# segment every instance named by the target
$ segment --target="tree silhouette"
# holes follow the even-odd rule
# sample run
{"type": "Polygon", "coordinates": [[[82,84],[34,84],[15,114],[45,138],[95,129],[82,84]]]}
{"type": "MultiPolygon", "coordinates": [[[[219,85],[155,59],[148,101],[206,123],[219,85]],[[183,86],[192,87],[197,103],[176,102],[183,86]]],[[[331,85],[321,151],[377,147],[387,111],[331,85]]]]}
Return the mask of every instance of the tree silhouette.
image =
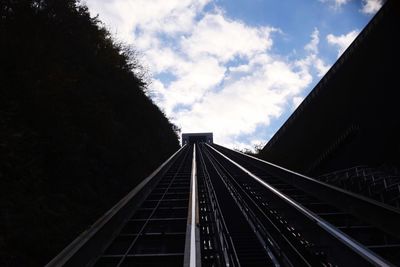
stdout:
{"type": "Polygon", "coordinates": [[[102,27],[97,17],[91,18],[86,6],[74,0],[3,0],[0,4],[0,205],[0,266],[40,266],[47,262],[76,236],[91,224],[103,213],[179,147],[175,128],[145,94],[146,84],[134,51],[121,44],[115,43],[108,32],[102,27]]]}

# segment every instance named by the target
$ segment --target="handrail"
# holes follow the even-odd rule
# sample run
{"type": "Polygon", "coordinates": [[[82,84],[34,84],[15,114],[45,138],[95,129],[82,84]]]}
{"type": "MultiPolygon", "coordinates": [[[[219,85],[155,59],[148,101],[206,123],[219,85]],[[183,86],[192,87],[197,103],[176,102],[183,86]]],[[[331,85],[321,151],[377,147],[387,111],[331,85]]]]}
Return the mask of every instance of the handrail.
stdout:
{"type": "Polygon", "coordinates": [[[260,162],[271,168],[271,173],[276,175],[297,187],[333,205],[342,209],[379,228],[383,231],[400,238],[400,210],[392,206],[386,204],[332,185],[295,172],[280,166],[246,154],[223,147],[223,148],[260,162]]]}
{"type": "Polygon", "coordinates": [[[243,171],[255,180],[274,194],[286,202],[306,216],[326,231],[332,235],[352,250],[364,258],[371,263],[377,266],[392,266],[392,265],[373,252],[369,250],[359,243],[341,231],[306,208],[300,204],[286,196],[254,174],[245,168],[222,153],[213,147],[207,144],[208,146],[224,158],[230,162],[243,171]]]}
{"type": "Polygon", "coordinates": [[[184,263],[184,267],[192,267],[201,266],[200,248],[199,239],[199,229],[198,227],[199,223],[198,208],[197,185],[197,177],[196,154],[196,146],[194,143],[193,148],[192,166],[191,173],[191,180],[190,189],[191,187],[189,202],[188,211],[188,218],[186,236],[184,263]]]}
{"type": "Polygon", "coordinates": [[[75,239],[47,264],[46,263],[45,267],[57,267],[66,265],[69,261],[75,257],[79,250],[83,247],[107,224],[111,221],[113,217],[125,207],[126,207],[131,200],[147,185],[178,153],[184,149],[186,145],[182,147],[171,156],[162,164],[132,190],[115,205],[109,210],[93,224],[90,228],[86,230],[75,239]]]}
{"type": "Polygon", "coordinates": [[[366,165],[357,165],[352,167],[336,170],[332,172],[326,173],[319,175],[318,174],[318,178],[333,176],[343,173],[348,172],[353,170],[357,170],[359,168],[365,169],[366,168],[370,168],[366,165]]]}

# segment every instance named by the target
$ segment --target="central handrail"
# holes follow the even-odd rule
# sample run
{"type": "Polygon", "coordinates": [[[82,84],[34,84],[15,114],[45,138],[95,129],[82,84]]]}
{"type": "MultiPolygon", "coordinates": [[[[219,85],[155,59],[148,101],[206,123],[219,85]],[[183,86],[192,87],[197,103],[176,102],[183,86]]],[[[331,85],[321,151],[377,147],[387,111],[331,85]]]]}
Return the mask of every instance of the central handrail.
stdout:
{"type": "Polygon", "coordinates": [[[190,192],[188,211],[188,218],[186,236],[185,252],[184,263],[184,267],[192,267],[201,266],[201,262],[199,238],[199,221],[198,208],[197,185],[197,177],[196,154],[196,146],[197,145],[193,144],[193,151],[192,162],[190,192]]]}

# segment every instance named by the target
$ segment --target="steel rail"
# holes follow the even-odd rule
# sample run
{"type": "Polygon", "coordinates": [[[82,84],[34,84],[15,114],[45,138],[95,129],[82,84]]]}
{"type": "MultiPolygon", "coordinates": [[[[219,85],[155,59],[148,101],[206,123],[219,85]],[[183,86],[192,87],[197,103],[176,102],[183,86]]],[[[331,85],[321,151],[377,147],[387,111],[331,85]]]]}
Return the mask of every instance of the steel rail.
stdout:
{"type": "Polygon", "coordinates": [[[268,172],[275,175],[285,181],[312,195],[357,217],[375,226],[383,231],[392,235],[400,239],[400,209],[394,207],[355,193],[343,189],[290,170],[267,161],[239,152],[222,147],[224,149],[229,151],[257,161],[264,164],[268,168],[268,172]]]}
{"type": "MultiPolygon", "coordinates": [[[[221,162],[213,155],[208,151],[206,151],[207,156],[211,164],[214,168],[220,179],[223,182],[230,193],[234,201],[237,205],[256,236],[272,263],[275,267],[279,267],[280,264],[276,256],[272,251],[270,246],[273,246],[270,241],[271,236],[267,235],[266,241],[263,236],[266,232],[262,233],[258,227],[260,227],[260,222],[255,219],[255,215],[251,209],[246,202],[233,186],[231,181],[226,180],[227,175],[231,176],[231,174],[226,170],[221,162]]],[[[235,183],[238,183],[233,179],[231,180],[235,183]]]]}
{"type": "MultiPolygon", "coordinates": [[[[269,244],[283,264],[291,262],[295,262],[297,267],[299,260],[303,262],[305,266],[312,266],[312,264],[300,251],[298,247],[290,240],[273,220],[269,217],[267,212],[261,207],[257,204],[255,200],[240,184],[234,177],[230,172],[215,156],[208,152],[209,156],[213,158],[230,178],[232,182],[242,193],[244,197],[248,200],[250,205],[254,207],[253,210],[248,204],[243,210],[250,214],[248,216],[254,220],[253,224],[258,226],[257,231],[262,231],[265,233],[260,233],[260,236],[265,235],[265,243],[269,242],[269,244]],[[263,224],[262,218],[265,219],[268,225],[268,230],[264,222],[263,224]],[[259,217],[256,217],[256,213],[257,213],[259,217]]],[[[242,205],[240,201],[237,205],[242,205]]]]}
{"type": "Polygon", "coordinates": [[[293,207],[315,223],[320,227],[330,234],[353,251],[372,264],[376,266],[388,267],[393,265],[388,262],[353,239],[335,227],[306,208],[295,201],[286,196],[254,174],[216,149],[208,144],[206,145],[247,174],[259,183],[281,199],[288,203],[293,207]]]}
{"type": "MultiPolygon", "coordinates": [[[[130,209],[133,207],[129,207],[137,196],[143,192],[147,185],[148,187],[155,177],[167,168],[172,161],[186,146],[186,145],[182,147],[171,156],[154,171],[133,189],[115,205],[94,223],[90,228],[86,230],[75,239],[56,256],[44,267],[72,266],[76,266],[77,262],[86,260],[88,264],[90,260],[88,251],[91,250],[88,246],[97,246],[96,251],[100,252],[103,247],[99,248],[94,238],[104,234],[102,231],[106,226],[112,224],[116,217],[123,212],[127,212],[126,209],[130,209]]],[[[107,235],[110,240],[112,234],[108,233],[107,235]]],[[[115,221],[113,227],[109,226],[115,230],[115,221]]],[[[118,219],[122,221],[124,219],[118,219]]]]}
{"type": "Polygon", "coordinates": [[[143,232],[149,223],[150,218],[154,215],[159,206],[165,197],[169,189],[173,184],[179,172],[184,166],[186,158],[189,152],[189,151],[184,154],[183,158],[180,162],[178,168],[161,197],[158,201],[155,207],[151,209],[151,213],[141,228],[139,232],[131,243],[128,248],[125,252],[123,256],[120,260],[117,266],[118,267],[122,266],[122,265],[127,257],[129,252],[134,246],[139,239],[139,237],[143,235],[143,232]]]}
{"type": "Polygon", "coordinates": [[[199,242],[199,231],[198,227],[199,223],[198,213],[197,180],[196,152],[196,146],[194,143],[193,148],[192,164],[191,175],[191,186],[189,202],[189,207],[187,228],[186,235],[185,253],[184,262],[184,266],[194,267],[198,266],[199,267],[201,266],[201,260],[199,242]]]}
{"type": "Polygon", "coordinates": [[[204,158],[202,149],[199,149],[200,163],[203,168],[204,174],[205,183],[209,194],[212,201],[212,206],[214,210],[215,221],[216,225],[222,253],[221,257],[223,257],[226,267],[236,266],[240,266],[239,260],[237,256],[237,253],[233,244],[233,241],[230,234],[228,229],[218,200],[216,194],[216,192],[210,178],[210,175],[204,158]]]}
{"type": "Polygon", "coordinates": [[[197,176],[196,171],[196,145],[194,144],[193,152],[192,165],[191,181],[192,185],[191,190],[191,223],[190,240],[191,238],[190,247],[190,267],[195,267],[196,265],[196,239],[195,230],[197,225],[196,221],[197,213],[196,215],[197,200],[196,202],[197,197],[196,190],[197,190],[196,185],[197,184],[196,177],[197,176]]]}

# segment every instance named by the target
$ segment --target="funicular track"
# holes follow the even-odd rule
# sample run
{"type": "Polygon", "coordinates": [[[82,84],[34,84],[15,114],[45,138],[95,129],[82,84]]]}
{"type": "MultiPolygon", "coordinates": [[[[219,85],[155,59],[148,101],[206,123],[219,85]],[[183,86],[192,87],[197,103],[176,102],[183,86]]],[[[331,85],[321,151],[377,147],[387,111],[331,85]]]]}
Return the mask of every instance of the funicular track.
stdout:
{"type": "MultiPolygon", "coordinates": [[[[202,169],[205,173],[203,176],[204,182],[208,184],[209,194],[214,196],[212,205],[216,210],[214,214],[216,216],[209,218],[212,220],[218,220],[218,224],[220,237],[220,246],[223,252],[219,254],[223,257],[223,264],[231,266],[274,266],[273,261],[270,257],[268,249],[262,242],[250,221],[243,209],[247,208],[238,204],[236,196],[225,177],[221,169],[207,151],[203,152],[204,145],[200,145],[199,150],[199,157],[201,160],[202,169]]],[[[208,244],[204,244],[206,248],[208,244]]],[[[201,227],[203,222],[200,222],[201,227]]]]}
{"type": "Polygon", "coordinates": [[[192,163],[192,147],[184,149],[185,150],[177,161],[171,167],[158,183],[136,212],[128,220],[120,232],[100,257],[96,260],[95,267],[100,266],[113,266],[150,265],[161,266],[162,264],[177,265],[183,264],[188,206],[188,202],[190,190],[190,179],[192,163]]]}
{"type": "Polygon", "coordinates": [[[79,236],[53,259],[46,266],[50,267],[55,266],[155,266],[182,266],[185,258],[188,214],[192,168],[193,146],[184,146],[168,159],[156,170],[144,180],[99,219],[87,230],[79,236]]]}
{"type": "Polygon", "coordinates": [[[399,236],[400,214],[399,210],[268,163],[214,144],[197,143],[185,145],[101,218],[87,231],[80,236],[51,261],[47,266],[185,266],[394,266],[400,264],[399,236]]]}
{"type": "Polygon", "coordinates": [[[284,262],[288,260],[295,266],[301,264],[313,266],[319,265],[364,266],[370,265],[381,266],[400,265],[399,257],[400,247],[398,227],[400,218],[400,211],[393,208],[319,182],[272,165],[217,145],[208,146],[204,148],[225,170],[226,175],[243,195],[243,200],[247,201],[261,224],[278,244],[278,249],[274,249],[274,244],[271,244],[271,250],[276,252],[277,258],[284,262]],[[308,179],[305,183],[302,179],[308,179]]]}

